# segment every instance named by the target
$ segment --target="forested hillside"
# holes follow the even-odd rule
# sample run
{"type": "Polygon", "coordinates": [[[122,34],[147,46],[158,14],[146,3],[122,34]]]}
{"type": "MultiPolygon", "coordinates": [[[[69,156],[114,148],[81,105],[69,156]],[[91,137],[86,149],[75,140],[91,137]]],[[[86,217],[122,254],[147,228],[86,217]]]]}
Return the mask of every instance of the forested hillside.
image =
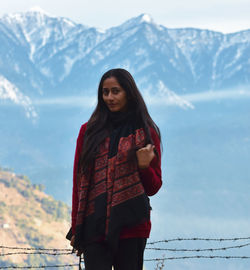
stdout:
{"type": "MultiPolygon", "coordinates": [[[[0,245],[5,247],[34,248],[46,248],[65,249],[70,248],[69,244],[65,237],[70,225],[70,208],[63,202],[54,200],[52,197],[43,192],[44,187],[41,185],[32,185],[30,180],[25,175],[18,175],[9,171],[0,170],[0,245]]],[[[43,254],[26,254],[6,255],[10,253],[34,253],[38,250],[22,250],[6,248],[2,248],[2,254],[7,254],[1,257],[0,266],[30,266],[68,264],[77,263],[77,258],[73,255],[54,256],[43,254]]]]}

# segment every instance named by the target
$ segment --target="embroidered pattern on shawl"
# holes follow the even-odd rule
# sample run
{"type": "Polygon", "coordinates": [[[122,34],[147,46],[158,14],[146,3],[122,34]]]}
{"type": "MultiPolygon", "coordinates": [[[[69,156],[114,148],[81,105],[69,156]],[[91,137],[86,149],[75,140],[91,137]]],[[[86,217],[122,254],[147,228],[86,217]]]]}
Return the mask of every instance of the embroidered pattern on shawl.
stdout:
{"type": "Polygon", "coordinates": [[[91,175],[91,181],[84,175],[78,177],[79,204],[76,225],[76,233],[75,248],[83,248],[86,244],[99,239],[103,236],[108,243],[114,248],[119,238],[119,233],[124,226],[133,226],[149,219],[149,206],[148,199],[143,186],[140,180],[136,159],[129,160],[129,154],[131,149],[135,148],[137,149],[145,146],[145,134],[144,129],[140,128],[134,130],[132,133],[124,137],[122,136],[119,140],[117,152],[110,158],[110,137],[106,138],[104,142],[100,145],[100,149],[96,157],[93,171],[91,175]]]}

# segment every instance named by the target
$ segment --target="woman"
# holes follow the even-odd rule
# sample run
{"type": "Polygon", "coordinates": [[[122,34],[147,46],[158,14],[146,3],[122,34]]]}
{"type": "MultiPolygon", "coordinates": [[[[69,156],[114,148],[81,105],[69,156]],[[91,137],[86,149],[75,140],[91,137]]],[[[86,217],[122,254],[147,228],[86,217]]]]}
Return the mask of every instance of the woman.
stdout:
{"type": "Polygon", "coordinates": [[[112,69],[105,73],[101,78],[98,89],[98,103],[89,121],[82,126],[78,135],[74,164],[72,211],[72,230],[71,245],[78,251],[78,255],[84,254],[85,270],[111,270],[112,266],[117,270],[142,270],[143,264],[143,256],[146,240],[149,236],[151,227],[150,216],[150,208],[148,196],[154,195],[161,188],[161,166],[160,133],[158,128],[149,115],[146,106],[133,78],[129,72],[123,69],[112,69]]]}

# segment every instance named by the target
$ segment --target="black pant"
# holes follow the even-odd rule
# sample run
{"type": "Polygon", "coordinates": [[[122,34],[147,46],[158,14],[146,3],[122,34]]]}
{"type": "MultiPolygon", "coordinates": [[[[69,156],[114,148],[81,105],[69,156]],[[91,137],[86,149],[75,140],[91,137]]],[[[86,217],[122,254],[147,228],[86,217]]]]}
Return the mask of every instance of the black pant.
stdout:
{"type": "Polygon", "coordinates": [[[143,257],[144,251],[146,244],[146,238],[130,238],[128,239],[121,239],[119,242],[118,248],[115,253],[112,253],[108,246],[102,242],[94,243],[90,245],[84,249],[84,261],[86,270],[111,270],[113,265],[115,270],[143,270],[143,257]]]}

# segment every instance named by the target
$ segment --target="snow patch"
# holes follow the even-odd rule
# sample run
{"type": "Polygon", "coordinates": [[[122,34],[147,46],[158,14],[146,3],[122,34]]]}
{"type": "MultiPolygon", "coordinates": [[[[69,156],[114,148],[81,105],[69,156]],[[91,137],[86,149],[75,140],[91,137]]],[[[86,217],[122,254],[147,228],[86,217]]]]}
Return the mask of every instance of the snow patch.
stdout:
{"type": "Polygon", "coordinates": [[[144,95],[147,102],[147,104],[152,105],[161,106],[159,105],[172,106],[176,106],[180,107],[184,109],[194,109],[194,105],[192,103],[185,99],[179,96],[175,93],[166,87],[164,83],[160,80],[157,84],[157,94],[154,95],[150,94],[150,88],[153,89],[152,85],[148,88],[144,95]]]}
{"type": "Polygon", "coordinates": [[[64,62],[65,60],[64,65],[64,74],[60,77],[59,81],[62,82],[70,73],[74,64],[77,59],[74,59],[70,57],[66,56],[65,55],[64,62]]]}
{"type": "Polygon", "coordinates": [[[105,55],[104,56],[103,52],[99,51],[97,51],[94,53],[94,57],[90,59],[90,61],[92,65],[96,65],[97,63],[103,59],[104,59],[105,55]]]}
{"type": "Polygon", "coordinates": [[[233,59],[233,61],[229,63],[226,65],[225,65],[224,69],[226,69],[232,66],[239,60],[242,55],[242,53],[243,53],[241,48],[237,48],[237,52],[233,59]]]}
{"type": "Polygon", "coordinates": [[[75,27],[75,23],[70,20],[66,18],[64,18],[62,19],[64,23],[69,25],[71,27],[75,27]]]}
{"type": "Polygon", "coordinates": [[[152,23],[153,21],[153,20],[149,14],[143,14],[141,18],[141,22],[143,22],[152,23]]]}
{"type": "Polygon", "coordinates": [[[194,107],[190,102],[183,98],[177,95],[177,94],[166,87],[164,83],[160,80],[157,85],[158,91],[160,95],[160,97],[166,97],[169,101],[170,105],[171,104],[177,105],[183,108],[189,108],[193,109],[194,107]]]}
{"type": "Polygon", "coordinates": [[[23,95],[16,86],[9,81],[4,77],[0,75],[0,99],[5,100],[9,100],[18,105],[20,105],[24,107],[26,116],[28,118],[37,118],[38,116],[32,104],[31,99],[27,96],[23,95]]]}

